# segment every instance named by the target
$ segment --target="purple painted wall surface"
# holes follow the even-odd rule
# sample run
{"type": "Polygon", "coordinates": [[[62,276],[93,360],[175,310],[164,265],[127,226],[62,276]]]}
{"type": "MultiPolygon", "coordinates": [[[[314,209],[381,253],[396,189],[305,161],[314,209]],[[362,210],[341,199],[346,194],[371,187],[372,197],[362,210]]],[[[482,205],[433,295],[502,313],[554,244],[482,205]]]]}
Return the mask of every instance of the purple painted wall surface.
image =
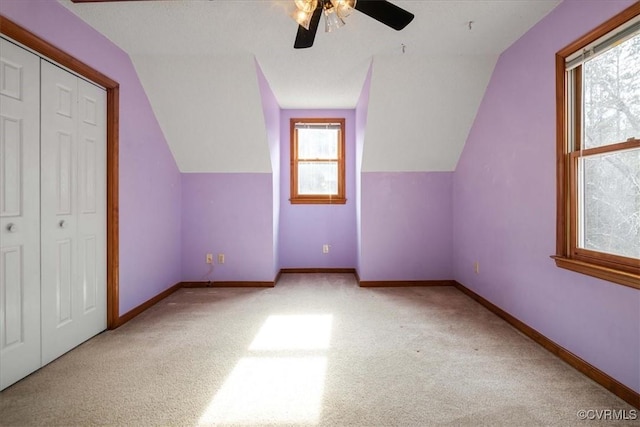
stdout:
{"type": "Polygon", "coordinates": [[[273,247],[273,216],[272,175],[267,173],[191,173],[182,175],[182,205],[183,209],[182,224],[182,281],[273,281],[275,277],[273,247]],[[214,254],[214,263],[212,272],[205,262],[205,256],[208,252],[214,254]],[[217,256],[220,252],[225,254],[225,264],[217,264],[217,256]]]}
{"type": "Polygon", "coordinates": [[[355,268],[357,261],[355,187],[355,110],[281,110],[281,164],[288,166],[281,168],[280,207],[279,268],[355,268]],[[289,203],[290,189],[290,125],[290,118],[346,118],[346,189],[347,203],[343,205],[293,205],[289,203]],[[322,253],[322,244],[332,245],[327,255],[322,253]]]}
{"type": "Polygon", "coordinates": [[[262,105],[265,118],[265,125],[269,147],[272,168],[273,206],[273,258],[274,278],[277,273],[279,262],[278,240],[279,232],[280,200],[280,172],[281,168],[280,157],[280,108],[274,94],[259,65],[256,60],[257,75],[259,87],[261,95],[262,105]]]}
{"type": "Polygon", "coordinates": [[[59,48],[120,83],[119,176],[120,274],[119,278],[120,314],[123,314],[180,281],[180,243],[180,204],[181,178],[176,165],[128,55],[56,1],[22,0],[1,0],[0,13],[59,48]]]}
{"type": "Polygon", "coordinates": [[[451,197],[453,172],[368,172],[362,174],[362,204],[361,221],[362,231],[360,275],[361,280],[370,281],[415,280],[449,280],[453,277],[452,264],[452,204],[451,197]]]}
{"type": "Polygon", "coordinates": [[[500,56],[454,176],[454,278],[583,359],[635,390],[640,392],[640,291],[558,268],[549,256],[555,253],[556,188],[555,173],[555,97],[554,56],[556,52],[631,4],[631,1],[572,1],[566,0],[500,56]],[[479,275],[473,272],[474,261],[480,262],[479,275]]]}
{"type": "Polygon", "coordinates": [[[355,111],[356,156],[356,161],[355,168],[356,174],[355,178],[356,196],[356,229],[357,249],[356,268],[359,275],[360,273],[362,260],[361,256],[362,252],[362,228],[361,224],[362,202],[361,192],[362,182],[362,159],[364,147],[364,142],[366,127],[372,71],[372,67],[370,64],[355,111]]]}

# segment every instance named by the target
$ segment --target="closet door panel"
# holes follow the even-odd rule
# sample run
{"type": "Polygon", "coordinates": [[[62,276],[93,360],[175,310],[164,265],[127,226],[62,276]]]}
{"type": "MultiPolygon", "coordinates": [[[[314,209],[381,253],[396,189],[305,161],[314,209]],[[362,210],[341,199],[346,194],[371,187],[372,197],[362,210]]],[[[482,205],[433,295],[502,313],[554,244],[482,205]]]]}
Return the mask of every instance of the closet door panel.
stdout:
{"type": "Polygon", "coordinates": [[[40,61],[37,56],[5,40],[0,38],[0,390],[7,387],[40,367],[40,236],[39,223],[40,209],[39,188],[40,184],[39,167],[39,73],[40,61]]]}
{"type": "Polygon", "coordinates": [[[82,329],[80,333],[83,339],[87,339],[106,329],[106,166],[106,91],[79,78],[78,85],[79,94],[78,151],[78,168],[79,172],[78,189],[78,212],[77,216],[79,248],[79,268],[82,302],[82,329]]]}
{"type": "Polygon", "coordinates": [[[42,68],[42,134],[41,147],[42,169],[42,324],[42,365],[47,363],[100,332],[106,329],[106,92],[58,67],[43,61],[42,68]]]}
{"type": "Polygon", "coordinates": [[[42,297],[42,364],[45,365],[67,351],[79,344],[76,338],[81,302],[78,297],[79,278],[77,272],[78,268],[77,209],[77,156],[78,134],[76,129],[78,92],[77,85],[77,77],[45,61],[42,61],[41,84],[41,178],[42,279],[41,287],[42,297]]]}

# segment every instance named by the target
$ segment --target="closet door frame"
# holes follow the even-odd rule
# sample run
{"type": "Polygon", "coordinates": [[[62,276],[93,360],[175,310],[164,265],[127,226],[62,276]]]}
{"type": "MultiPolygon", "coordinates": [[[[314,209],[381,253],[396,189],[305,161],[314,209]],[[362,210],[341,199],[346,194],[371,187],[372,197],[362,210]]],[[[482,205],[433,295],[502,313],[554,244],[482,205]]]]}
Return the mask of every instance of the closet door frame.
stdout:
{"type": "Polygon", "coordinates": [[[0,15],[0,33],[30,49],[36,53],[53,61],[95,83],[105,88],[107,92],[107,120],[106,124],[107,134],[106,141],[107,197],[106,206],[107,228],[106,232],[107,276],[107,329],[114,329],[124,323],[119,314],[119,240],[118,221],[119,217],[118,198],[118,190],[119,186],[118,177],[119,165],[118,161],[119,145],[119,83],[58,48],[36,35],[5,17],[0,15]]]}

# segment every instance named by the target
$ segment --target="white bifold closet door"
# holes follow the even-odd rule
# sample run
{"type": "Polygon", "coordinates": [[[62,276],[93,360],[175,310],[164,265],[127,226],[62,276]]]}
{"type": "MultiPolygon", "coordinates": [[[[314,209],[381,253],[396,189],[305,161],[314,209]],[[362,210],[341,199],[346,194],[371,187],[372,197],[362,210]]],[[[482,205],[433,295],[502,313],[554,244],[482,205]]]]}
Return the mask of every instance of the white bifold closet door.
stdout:
{"type": "Polygon", "coordinates": [[[41,272],[42,365],[46,364],[106,328],[106,95],[105,91],[46,61],[42,61],[41,68],[41,272]]]}
{"type": "Polygon", "coordinates": [[[0,40],[0,169],[0,269],[0,389],[3,389],[88,339],[106,329],[106,91],[47,61],[5,40],[0,40]]]}
{"type": "Polygon", "coordinates": [[[0,390],[41,367],[40,310],[40,156],[39,150],[40,132],[40,58],[33,54],[0,38],[0,390]]]}

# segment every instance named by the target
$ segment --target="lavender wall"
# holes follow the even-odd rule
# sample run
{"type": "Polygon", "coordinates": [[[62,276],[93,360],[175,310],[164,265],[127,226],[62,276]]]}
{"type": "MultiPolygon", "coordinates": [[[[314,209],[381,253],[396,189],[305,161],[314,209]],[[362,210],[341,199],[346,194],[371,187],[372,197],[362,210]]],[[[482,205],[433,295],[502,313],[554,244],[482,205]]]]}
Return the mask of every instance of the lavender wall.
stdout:
{"type": "Polygon", "coordinates": [[[371,64],[367,73],[355,111],[356,155],[356,161],[355,168],[356,174],[355,178],[356,196],[356,227],[357,249],[356,269],[359,275],[361,271],[362,236],[361,217],[362,210],[361,195],[362,178],[361,180],[362,166],[362,161],[367,119],[372,70],[371,64]]]}
{"type": "Polygon", "coordinates": [[[280,157],[280,108],[274,94],[269,85],[259,65],[256,60],[258,83],[261,95],[262,105],[265,118],[265,125],[269,147],[272,170],[273,222],[273,266],[275,274],[279,263],[279,255],[278,246],[280,206],[280,172],[281,168],[280,157]]]}
{"type": "Polygon", "coordinates": [[[565,1],[501,55],[456,169],[453,186],[455,279],[564,347],[636,391],[640,391],[640,291],[557,268],[549,256],[555,253],[555,125],[554,53],[631,4],[632,1],[565,1]],[[480,274],[473,273],[474,261],[480,262],[480,274]]]}
{"type": "Polygon", "coordinates": [[[453,277],[452,256],[452,172],[362,172],[362,156],[366,149],[365,138],[372,71],[370,66],[356,109],[356,186],[357,270],[362,281],[449,280],[453,277]]]}
{"type": "Polygon", "coordinates": [[[259,87],[272,168],[273,173],[185,173],[182,178],[182,281],[273,281],[277,273],[278,257],[279,200],[280,188],[280,108],[258,63],[256,61],[256,75],[259,87]],[[214,253],[214,265],[207,265],[204,258],[207,253],[214,253]],[[221,253],[225,255],[225,264],[218,264],[216,256],[221,253]]]}
{"type": "Polygon", "coordinates": [[[180,281],[180,267],[177,261],[180,257],[180,230],[181,218],[180,205],[181,177],[128,55],[56,1],[22,0],[3,0],[0,4],[0,13],[61,49],[105,74],[120,83],[120,130],[119,177],[120,273],[119,280],[120,314],[123,314],[180,281]]]}
{"type": "Polygon", "coordinates": [[[281,110],[281,164],[288,166],[290,161],[290,135],[289,128],[290,118],[312,118],[346,118],[346,189],[347,203],[343,205],[293,205],[289,203],[290,189],[290,167],[281,167],[280,192],[280,227],[279,244],[280,268],[355,268],[357,263],[357,247],[355,193],[355,110],[281,110]],[[328,254],[322,254],[322,244],[330,244],[331,248],[328,254]]]}
{"type": "Polygon", "coordinates": [[[451,196],[453,172],[368,172],[362,174],[361,197],[361,224],[362,230],[360,274],[361,280],[370,281],[415,280],[449,280],[453,277],[452,266],[452,205],[451,196]]]}
{"type": "Polygon", "coordinates": [[[191,173],[182,175],[182,206],[183,210],[182,223],[182,281],[273,281],[275,276],[273,238],[273,210],[272,175],[267,173],[191,173]],[[205,253],[213,253],[215,265],[211,274],[205,260],[205,253]],[[225,264],[217,264],[218,253],[225,253],[225,264]]]}

